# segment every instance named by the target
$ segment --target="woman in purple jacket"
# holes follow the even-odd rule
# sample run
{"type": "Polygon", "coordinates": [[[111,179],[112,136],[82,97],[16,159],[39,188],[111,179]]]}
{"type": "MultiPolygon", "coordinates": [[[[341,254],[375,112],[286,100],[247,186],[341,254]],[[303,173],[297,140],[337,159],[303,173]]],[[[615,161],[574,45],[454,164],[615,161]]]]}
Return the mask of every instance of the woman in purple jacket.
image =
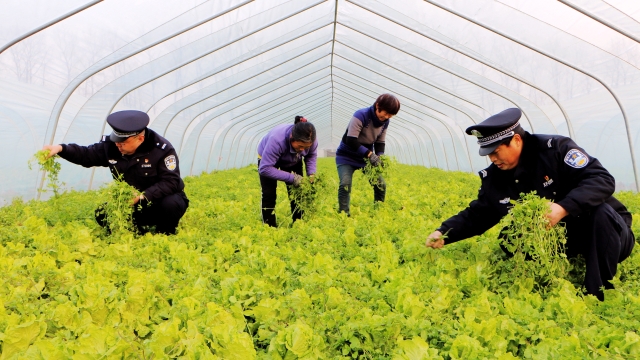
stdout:
{"type": "MultiPolygon", "coordinates": [[[[274,210],[277,198],[277,181],[284,181],[287,185],[287,190],[290,198],[291,186],[299,186],[303,177],[303,160],[306,168],[307,175],[311,177],[316,173],[317,148],[316,131],[314,126],[308,122],[299,122],[295,124],[286,124],[278,125],[262,138],[257,148],[258,156],[258,169],[262,191],[262,202],[261,207],[263,223],[273,227],[277,226],[274,210]]],[[[302,217],[302,212],[297,209],[295,202],[291,200],[292,217],[294,221],[302,217]]]]}
{"type": "MultiPolygon", "coordinates": [[[[350,214],[350,196],[353,174],[356,170],[365,168],[365,159],[369,159],[373,166],[380,166],[380,156],[385,152],[385,138],[390,118],[398,113],[400,106],[400,102],[393,94],[381,94],[371,107],[357,110],[350,121],[340,144],[336,152],[336,161],[340,184],[338,192],[339,211],[350,214]]],[[[386,184],[381,176],[374,188],[374,201],[384,202],[386,191],[386,184]]]]}

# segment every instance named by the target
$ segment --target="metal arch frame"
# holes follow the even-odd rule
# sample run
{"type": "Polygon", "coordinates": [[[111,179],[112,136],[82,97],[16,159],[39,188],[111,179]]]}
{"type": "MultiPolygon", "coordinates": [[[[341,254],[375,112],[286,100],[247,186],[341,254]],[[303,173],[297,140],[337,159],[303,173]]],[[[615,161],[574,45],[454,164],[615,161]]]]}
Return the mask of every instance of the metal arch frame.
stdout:
{"type": "MultiPolygon", "coordinates": [[[[227,110],[215,115],[208,115],[208,120],[206,119],[197,125],[202,129],[206,128],[209,124],[209,123],[225,114],[233,111],[237,107],[259,100],[262,96],[256,96],[239,105],[234,107],[234,109],[227,110]]],[[[299,78],[288,82],[278,87],[276,90],[284,88],[307,77],[326,70],[328,66],[308,74],[299,78]]],[[[225,135],[222,141],[222,146],[226,138],[227,132],[235,125],[230,123],[232,120],[226,122],[229,126],[223,126],[223,129],[219,129],[216,134],[224,129],[225,135]]],[[[309,84],[299,86],[287,94],[293,93],[316,82],[321,81],[322,77],[320,79],[316,80],[309,84]]],[[[255,110],[265,105],[266,104],[261,104],[235,117],[242,116],[255,110]]],[[[194,159],[200,140],[200,136],[198,136],[196,142],[196,146],[194,149],[194,159]]],[[[211,147],[207,163],[208,165],[211,152],[213,151],[213,146],[214,142],[211,147]]],[[[218,135],[214,135],[214,141],[217,136],[218,135]]],[[[245,95],[247,93],[240,95],[239,96],[245,95]]]]}
{"type": "MultiPolygon", "coordinates": [[[[307,115],[310,119],[314,118],[312,116],[308,116],[308,115],[312,115],[317,113],[321,109],[326,106],[324,103],[320,103],[322,104],[311,106],[312,107],[303,108],[301,111],[297,111],[300,113],[304,113],[307,118],[307,115]]],[[[250,135],[250,139],[246,142],[250,148],[252,144],[253,144],[257,135],[258,134],[252,134],[254,135],[250,135]]],[[[244,163],[249,160],[244,157],[241,159],[241,163],[244,163]]],[[[241,135],[241,139],[245,136],[246,132],[244,129],[248,128],[246,127],[241,131],[244,131],[242,137],[241,135]]],[[[310,122],[314,124],[315,125],[316,124],[316,120],[310,122]]],[[[237,155],[236,157],[233,159],[237,159],[237,155]]],[[[329,116],[328,114],[329,118],[330,120],[330,114],[329,116]]],[[[238,161],[233,160],[236,162],[238,161]]]]}
{"type": "MultiPolygon", "coordinates": [[[[207,124],[215,119],[211,116],[219,117],[235,109],[231,109],[227,110],[215,115],[211,114],[207,116],[212,118],[207,120],[203,120],[200,124],[196,125],[203,129],[209,125],[207,124]]],[[[287,86],[293,82],[299,81],[305,77],[310,76],[316,73],[326,69],[327,67],[318,70],[314,72],[292,81],[286,83],[279,87],[280,88],[287,86]]],[[[252,102],[259,98],[261,96],[254,96],[254,97],[239,105],[243,105],[252,102]]],[[[198,145],[199,143],[199,136],[195,143],[198,145]]],[[[196,147],[194,150],[194,157],[197,150],[197,146],[196,147]]],[[[245,95],[246,93],[241,94],[237,96],[239,97],[245,95]]],[[[188,123],[191,123],[195,120],[193,120],[188,123]]],[[[199,116],[201,115],[196,115],[199,116]]]]}
{"type": "MultiPolygon", "coordinates": [[[[101,67],[90,71],[86,74],[82,73],[77,76],[72,83],[68,84],[56,102],[51,114],[49,124],[53,121],[53,128],[49,143],[52,143],[55,137],[57,126],[62,110],[73,93],[82,83],[99,72],[107,68],[123,61],[147,50],[157,45],[189,31],[205,23],[220,17],[254,1],[255,0],[245,0],[245,1],[211,16],[184,29],[173,33],[163,38],[138,49],[117,60],[109,62],[101,67]],[[65,97],[64,93],[69,89],[68,93],[65,97]]],[[[138,39],[129,42],[130,45],[138,39]]]]}
{"type": "MultiPolygon", "coordinates": [[[[407,140],[405,136],[401,134],[394,133],[390,133],[386,135],[389,140],[390,149],[394,149],[398,155],[396,157],[400,162],[409,157],[405,153],[404,147],[400,146],[400,141],[396,137],[401,137],[407,140]],[[393,141],[396,144],[392,144],[393,141]]],[[[340,113],[341,111],[344,116],[348,116],[348,111],[338,106],[337,112],[340,113]]]]}
{"type": "Polygon", "coordinates": [[[422,0],[445,11],[457,16],[470,22],[487,30],[503,37],[529,49],[557,62],[573,69],[597,81],[611,94],[618,105],[622,113],[626,129],[628,144],[632,161],[636,186],[636,191],[640,191],[640,176],[638,172],[638,167],[636,162],[635,153],[632,141],[629,120],[625,110],[616,94],[604,81],[584,70],[578,68],[544,51],[508,35],[498,30],[474,20],[454,10],[439,4],[432,0],[422,0]]]}
{"type": "MultiPolygon", "coordinates": [[[[459,170],[461,168],[458,157],[456,147],[454,140],[454,136],[450,129],[448,125],[441,120],[428,114],[424,113],[423,114],[434,119],[442,124],[447,130],[452,140],[452,144],[454,153],[454,157],[456,160],[456,164],[459,170]]],[[[362,77],[361,77],[339,67],[336,67],[348,74],[371,84],[382,88],[388,90],[386,87],[382,86],[362,77]]],[[[435,109],[433,109],[425,105],[422,106],[433,111],[441,114],[447,117],[449,117],[435,109]]],[[[471,158],[469,154],[469,164],[473,172],[473,166],[471,162],[471,158]]],[[[467,153],[468,151],[468,146],[463,138],[461,142],[467,146],[467,153]]],[[[408,97],[412,101],[419,104],[421,103],[417,101],[408,97]]],[[[450,167],[447,160],[447,169],[451,168],[450,167]]],[[[455,126],[458,126],[456,122],[452,121],[455,126]]],[[[415,109],[413,110],[422,113],[421,111],[415,109]]],[[[445,158],[447,159],[445,150],[445,158]]],[[[344,80],[351,82],[347,79],[344,80]]]]}
{"type": "MultiPolygon", "coordinates": [[[[636,42],[640,43],[640,38],[630,33],[611,22],[586,10],[585,9],[566,0],[557,0],[561,3],[604,25],[626,37],[636,42]]],[[[618,11],[624,15],[630,18],[629,15],[623,12],[607,3],[611,7],[618,11]]]]}
{"type": "MultiPolygon", "coordinates": [[[[332,89],[333,87],[333,57],[335,45],[337,24],[338,8],[339,0],[335,0],[335,6],[333,34],[332,49],[331,54],[332,52],[331,65],[331,69],[332,89]]],[[[330,110],[331,112],[331,119],[332,119],[330,123],[330,133],[334,132],[333,131],[333,108],[332,106],[330,110]]],[[[333,93],[332,95],[332,103],[333,101],[333,93]]]]}
{"type": "MultiPolygon", "coordinates": [[[[427,94],[408,85],[401,83],[395,79],[389,77],[369,68],[362,65],[354,62],[340,55],[336,55],[341,57],[347,61],[352,63],[355,65],[363,68],[382,77],[427,97],[433,99],[437,102],[441,103],[448,107],[463,114],[469,118],[473,124],[476,124],[472,117],[465,111],[454,106],[448,104],[427,94]]],[[[460,142],[462,142],[469,158],[471,171],[473,171],[473,166],[471,162],[471,156],[469,150],[468,143],[464,140],[460,142]]],[[[354,74],[349,71],[338,66],[336,67],[356,77],[366,80],[360,76],[354,74]]],[[[448,117],[447,115],[427,105],[423,105],[423,106],[443,115],[443,116],[448,117]]],[[[459,126],[455,120],[453,122],[458,128],[459,126]]],[[[390,68],[396,69],[394,66],[390,68]]],[[[416,102],[418,101],[412,100],[416,102]]]]}
{"type": "MultiPolygon", "coordinates": [[[[472,84],[484,90],[517,106],[517,102],[506,97],[494,91],[472,79],[466,78],[461,75],[459,75],[419,56],[398,48],[387,42],[348,26],[341,23],[339,23],[349,29],[365,36],[388,46],[399,51],[415,58],[443,71],[472,84]]],[[[534,127],[531,121],[531,118],[523,108],[519,106],[525,116],[533,132],[534,131],[534,127]]],[[[519,94],[516,94],[526,100],[539,109],[539,106],[527,98],[519,94]]],[[[509,92],[515,92],[501,85],[493,82],[498,86],[509,92]]],[[[442,59],[450,63],[451,63],[448,59],[442,59]]],[[[430,50],[422,49],[430,53],[430,50]]],[[[478,74],[481,78],[483,76],[478,74]]],[[[453,65],[460,66],[455,64],[453,65]]],[[[551,123],[555,127],[555,126],[551,123]]]]}
{"type": "MultiPolygon", "coordinates": [[[[563,30],[552,24],[537,17],[531,15],[509,5],[505,3],[500,0],[494,0],[502,5],[522,14],[530,17],[544,24],[566,34],[568,36],[573,37],[577,40],[583,42],[600,50],[612,56],[634,68],[640,70],[640,67],[630,63],[626,60],[617,55],[612,53],[605,49],[597,45],[563,30]]],[[[612,8],[618,11],[627,16],[629,16],[625,13],[612,6],[605,1],[601,0],[612,8]]],[[[634,21],[636,20],[630,18],[634,21]]],[[[606,24],[601,24],[606,26],[606,24]]]]}
{"type": "MultiPolygon", "coordinates": [[[[85,72],[80,74],[69,84],[65,88],[54,105],[52,110],[47,129],[45,133],[45,144],[49,143],[53,143],[56,134],[58,122],[64,106],[71,96],[80,85],[89,78],[93,76],[97,73],[115,64],[123,61],[161,43],[169,40],[205,23],[213,20],[246,5],[255,0],[245,0],[245,1],[222,11],[194,24],[182,30],[173,33],[157,41],[150,43],[146,46],[138,49],[117,60],[109,62],[101,67],[92,70],[85,74],[85,72]],[[49,140],[46,139],[49,132],[49,126],[52,129],[49,140]]],[[[88,189],[91,189],[92,184],[95,172],[95,169],[92,169],[88,189]]],[[[44,172],[41,176],[39,189],[43,188],[44,180],[44,172]]],[[[40,192],[38,192],[38,200],[40,196],[40,192]]],[[[130,44],[136,41],[135,40],[128,43],[130,44]]]]}
{"type": "MultiPolygon", "coordinates": [[[[398,25],[404,28],[441,45],[457,53],[461,54],[478,62],[505,75],[529,86],[539,91],[549,97],[558,107],[565,119],[570,136],[574,137],[574,132],[572,124],[569,117],[564,108],[557,99],[547,92],[546,91],[523,78],[499,67],[499,65],[495,65],[477,56],[474,56],[471,51],[464,51],[465,47],[461,44],[457,47],[452,46],[441,41],[422,32],[404,25],[376,11],[370,9],[362,5],[357,3],[357,0],[344,0],[351,3],[398,25]]],[[[521,96],[537,106],[537,104],[526,97],[522,95],[521,96]]],[[[555,130],[555,125],[550,121],[550,122],[555,130]]],[[[529,122],[533,132],[533,127],[530,121],[529,122]]]]}
{"type": "MultiPolygon", "coordinates": [[[[468,117],[474,125],[476,124],[475,120],[466,111],[444,102],[417,89],[380,73],[379,72],[364,66],[349,59],[343,56],[338,55],[347,61],[352,63],[380,76],[409,89],[415,92],[423,95],[447,106],[452,108],[453,110],[461,113],[468,117]]],[[[463,137],[460,143],[463,143],[469,159],[471,171],[474,171],[469,148],[468,141],[463,137]]],[[[448,118],[448,116],[440,111],[429,106],[423,104],[423,106],[448,118]]],[[[377,59],[371,58],[375,61],[378,61],[387,66],[404,74],[402,71],[377,59]]],[[[457,127],[461,132],[462,130],[456,120],[452,121],[453,125],[448,125],[452,127],[457,127]]],[[[346,70],[340,67],[336,67],[356,77],[366,80],[361,77],[346,70]]],[[[438,121],[441,122],[439,118],[432,117],[438,121]]],[[[415,78],[417,81],[424,82],[422,80],[415,78]]],[[[350,46],[342,44],[345,46],[352,49],[350,46]]],[[[454,135],[450,134],[452,138],[452,140],[454,135]]],[[[483,107],[476,106],[481,109],[483,107]]],[[[355,49],[352,50],[357,51],[359,51],[355,49]]],[[[428,115],[427,116],[431,117],[433,116],[428,115]]]]}
{"type": "MultiPolygon", "coordinates": [[[[435,143],[433,139],[428,130],[424,128],[421,124],[414,124],[412,121],[411,123],[422,129],[429,139],[431,143],[433,157],[437,168],[438,166],[438,157],[435,148],[435,143]]],[[[450,168],[448,159],[446,155],[446,149],[443,145],[442,149],[444,156],[447,169],[450,168]]],[[[340,86],[343,86],[353,91],[358,92],[366,96],[369,96],[354,88],[344,84],[339,83],[340,86]]],[[[359,85],[345,78],[335,75],[343,80],[356,86],[360,86],[359,85]]],[[[433,131],[435,136],[439,138],[441,144],[444,144],[437,131],[433,131]]],[[[404,106],[415,111],[420,112],[408,106],[404,106]]],[[[425,154],[429,155],[429,151],[427,149],[425,154]]],[[[438,122],[440,122],[440,119],[433,118],[438,122]]],[[[345,116],[349,119],[349,114],[345,116]]],[[[412,115],[417,118],[419,116],[412,115]]],[[[429,162],[431,165],[431,161],[429,158],[429,162]]],[[[430,114],[426,116],[431,117],[430,114]]],[[[446,127],[443,123],[442,125],[446,127]]]]}
{"type": "MultiPolygon", "coordinates": [[[[216,135],[222,131],[226,132],[225,133],[220,146],[221,152],[223,148],[226,141],[226,137],[231,129],[241,124],[246,121],[250,121],[247,114],[258,111],[261,107],[268,106],[268,103],[265,103],[246,112],[237,116],[226,122],[229,126],[222,129],[216,130],[216,135]],[[244,119],[236,122],[234,120],[245,115],[244,119]]],[[[324,83],[319,85],[314,88],[307,90],[305,90],[291,98],[290,101],[298,97],[305,96],[305,94],[315,91],[314,94],[303,99],[297,101],[304,101],[309,99],[318,94],[318,92],[327,90],[325,89],[319,88],[330,82],[328,81],[324,83]]],[[[209,148],[207,162],[207,172],[211,161],[211,155],[216,141],[211,141],[211,144],[209,148]]],[[[305,87],[308,87],[310,84],[304,85],[295,89],[291,92],[299,91],[305,87]]],[[[291,106],[290,105],[282,109],[276,111],[281,111],[291,106]]],[[[317,82],[322,80],[318,80],[317,82]]]]}
{"type": "MultiPolygon", "coordinates": [[[[163,76],[176,70],[184,67],[213,53],[237,42],[241,41],[246,38],[279,23],[287,20],[291,17],[299,14],[321,4],[329,0],[315,0],[315,3],[297,11],[291,14],[284,15],[270,23],[259,27],[253,31],[240,35],[240,36],[212,49],[208,49],[205,53],[200,54],[186,61],[181,65],[172,67],[172,68],[150,79],[145,80],[126,92],[122,93],[118,99],[113,104],[108,112],[111,112],[115,107],[126,95],[135,90],[162,77],[163,76]]],[[[184,48],[185,47],[171,51],[166,56],[184,48]]],[[[107,123],[105,122],[101,133],[103,133],[107,123]]],[[[145,64],[145,66],[150,64],[152,62],[145,64]]]]}
{"type": "Polygon", "coordinates": [[[6,50],[16,44],[37,33],[70,17],[95,5],[103,1],[104,0],[93,0],[77,8],[55,18],[17,37],[1,47],[0,48],[0,55],[6,50]]]}
{"type": "MultiPolygon", "coordinates": [[[[440,87],[428,81],[412,75],[386,62],[371,56],[342,42],[337,41],[342,45],[362,55],[389,67],[402,74],[443,92],[451,96],[482,110],[490,114],[486,109],[470,100],[466,99],[461,96],[440,87]]],[[[427,94],[423,94],[445,105],[465,114],[470,119],[473,124],[477,123],[472,117],[462,110],[455,107],[444,101],[438,99],[433,96],[427,94]]],[[[381,76],[388,78],[388,77],[376,71],[361,65],[362,67],[374,72],[381,76]]],[[[341,55],[337,55],[348,61],[353,62],[353,61],[341,55]]],[[[466,109],[469,111],[474,111],[470,109],[466,109]]]]}
{"type": "MultiPolygon", "coordinates": [[[[155,105],[170,95],[203,81],[224,71],[239,65],[254,58],[280,47],[289,44],[289,43],[320,30],[331,24],[326,24],[317,28],[302,34],[294,38],[281,43],[265,50],[257,54],[245,59],[236,62],[229,66],[219,70],[197,81],[190,82],[183,86],[178,87],[173,91],[163,96],[157,100],[149,107],[147,111],[151,110],[155,105]]],[[[319,46],[307,51],[312,51],[325,45],[329,43],[329,40],[319,46]]],[[[274,66],[275,67],[296,58],[291,58],[279,64],[274,66]]],[[[273,67],[264,71],[265,72],[271,70],[273,67]]],[[[173,120],[173,116],[169,123],[173,120]]],[[[253,76],[254,77],[260,74],[253,76]]]]}
{"type": "MultiPolygon", "coordinates": [[[[257,149],[257,142],[258,135],[262,135],[264,132],[258,132],[250,136],[250,137],[247,143],[247,149],[257,149]]],[[[300,111],[308,115],[317,113],[321,107],[323,107],[326,105],[324,103],[320,103],[320,105],[316,105],[309,110],[300,111]]],[[[252,159],[243,156],[241,163],[242,164],[249,162],[250,163],[252,159]]],[[[328,116],[330,123],[331,114],[322,116],[328,116]]],[[[315,124],[317,122],[313,121],[311,122],[315,124]]],[[[283,122],[277,122],[280,123],[285,123],[283,122]]]]}
{"type": "MultiPolygon", "coordinates": [[[[315,7],[329,0],[315,0],[314,3],[302,9],[296,11],[291,14],[284,15],[273,22],[259,27],[255,30],[244,34],[213,49],[208,49],[207,52],[198,55],[186,61],[182,64],[174,67],[150,79],[148,79],[137,84],[134,88],[122,93],[118,99],[113,104],[108,112],[111,112],[122,98],[132,91],[153,81],[167,74],[190,64],[212,53],[232,44],[242,40],[258,32],[277,24],[303,12],[315,7]]],[[[95,168],[92,169],[89,184],[89,189],[91,188],[95,172],[95,168]]],[[[102,134],[106,126],[106,121],[102,127],[102,134]]],[[[177,48],[166,55],[170,54],[178,50],[177,48]]]]}
{"type": "MultiPolygon", "coordinates": [[[[266,104],[261,104],[243,113],[236,116],[230,120],[224,123],[226,124],[216,131],[216,135],[214,135],[214,140],[218,137],[218,133],[224,131],[225,134],[221,143],[221,147],[223,146],[227,135],[231,128],[232,128],[236,125],[232,120],[236,118],[255,111],[266,104]]],[[[277,89],[281,89],[305,78],[321,71],[326,70],[327,66],[313,73],[304,76],[300,78],[282,85],[277,89]]],[[[295,88],[287,94],[293,93],[301,89],[317,82],[322,81],[322,77],[309,84],[299,86],[295,88]]],[[[198,125],[202,124],[201,127],[203,129],[211,123],[215,118],[211,118],[203,121],[198,125]]],[[[208,152],[207,164],[209,164],[215,141],[213,141],[208,152]]],[[[195,149],[194,150],[194,160],[200,142],[201,134],[197,137],[195,149]]],[[[216,115],[216,118],[218,118],[227,113],[232,111],[233,109],[216,115]]],[[[259,99],[261,98],[257,97],[246,102],[248,103],[259,99]]],[[[294,95],[299,97],[301,95],[294,95]]]]}
{"type": "MultiPolygon", "coordinates": [[[[238,142],[242,142],[242,139],[249,128],[249,126],[244,126],[237,131],[231,141],[231,144],[234,144],[238,142]]],[[[225,168],[229,168],[229,158],[228,156],[225,162],[225,168]]],[[[264,119],[260,119],[259,122],[263,122],[268,123],[264,119]]],[[[274,118],[274,115],[272,115],[266,119],[269,119],[267,120],[274,118]]],[[[226,139],[226,137],[224,138],[222,146],[224,146],[224,142],[226,139]]],[[[324,86],[324,82],[323,84],[319,85],[319,87],[324,86]]],[[[298,108],[294,110],[298,111],[298,108]]],[[[289,108],[288,106],[287,108],[283,108],[285,109],[289,108]]],[[[317,80],[320,81],[322,80],[317,80]]],[[[230,127],[229,130],[231,129],[230,127]]],[[[222,147],[221,150],[222,152],[222,147]]],[[[235,162],[235,157],[234,160],[235,162]]]]}
{"type": "MultiPolygon", "coordinates": [[[[428,129],[424,127],[422,123],[416,123],[405,118],[401,116],[397,117],[400,125],[406,128],[406,126],[403,122],[409,123],[413,125],[422,130],[427,137],[429,142],[431,145],[431,151],[437,168],[438,166],[438,157],[435,148],[434,142],[432,137],[430,133],[430,130],[435,133],[438,138],[437,132],[433,129],[428,129]]],[[[430,167],[431,165],[430,153],[426,144],[426,140],[422,139],[423,144],[418,143],[425,149],[422,152],[426,153],[429,164],[430,167]]],[[[344,87],[356,93],[359,93],[369,98],[370,96],[358,90],[346,85],[340,83],[339,85],[344,87]]],[[[410,109],[411,111],[406,111],[411,117],[420,118],[417,116],[411,112],[412,111],[421,112],[407,105],[403,106],[410,109]]],[[[445,163],[448,170],[449,164],[448,160],[446,156],[446,149],[443,145],[442,150],[445,155],[445,163]]],[[[357,85],[347,79],[341,78],[345,81],[357,85]]],[[[347,93],[348,92],[338,89],[339,91],[347,93]]],[[[443,144],[442,139],[439,139],[441,144],[443,144]]],[[[366,101],[358,99],[358,101],[362,101],[363,103],[366,101]]],[[[374,91],[369,90],[369,92],[374,93],[374,91]]],[[[355,97],[350,95],[348,96],[355,97]]],[[[410,132],[413,130],[409,130],[410,132]]],[[[423,164],[424,167],[424,161],[423,164]]]]}
{"type": "MultiPolygon", "coordinates": [[[[257,156],[257,147],[259,142],[266,131],[261,129],[249,137],[249,139],[246,143],[249,149],[253,148],[257,156]]],[[[313,105],[316,109],[320,106],[325,106],[325,103],[331,99],[322,99],[326,98],[330,95],[328,94],[321,96],[319,105],[313,105]]],[[[281,124],[292,123],[289,119],[285,120],[276,121],[268,124],[268,126],[276,126],[281,124]]],[[[328,121],[325,119],[330,119],[330,115],[322,115],[322,122],[328,121]]],[[[293,110],[287,110],[286,113],[290,116],[293,112],[293,110]]],[[[241,164],[243,164],[246,162],[243,157],[241,164]]],[[[237,159],[237,151],[234,157],[234,159],[237,159]]],[[[313,113],[317,112],[319,110],[315,110],[313,113]]],[[[314,122],[315,125],[319,122],[314,122]]],[[[310,112],[304,111],[308,114],[310,112]]],[[[276,117],[283,117],[281,115],[276,117]]]]}
{"type": "MultiPolygon", "coordinates": [[[[259,123],[263,126],[273,126],[273,124],[267,121],[275,118],[279,118],[283,116],[282,114],[292,111],[292,108],[297,107],[299,103],[306,101],[310,102],[315,106],[318,102],[322,103],[327,95],[326,93],[329,88],[323,89],[319,87],[314,89],[305,91],[295,97],[302,96],[311,91],[316,91],[316,93],[303,99],[300,99],[285,107],[277,110],[268,115],[266,118],[255,119],[255,115],[244,116],[248,114],[246,113],[234,118],[229,122],[233,122],[233,126],[243,123],[248,123],[243,125],[243,126],[240,130],[244,129],[257,123],[259,123]],[[242,117],[242,120],[234,121],[234,120],[242,117]],[[315,90],[320,89],[320,92],[315,90]]],[[[224,152],[224,143],[226,140],[226,136],[229,132],[228,129],[222,141],[223,142],[220,148],[220,153],[224,152]]],[[[213,143],[212,143],[207,164],[206,171],[209,171],[210,156],[213,149],[213,143]]],[[[223,168],[228,168],[228,157],[227,159],[223,168]]],[[[331,83],[330,81],[326,81],[321,86],[331,83]]],[[[264,104],[260,107],[268,105],[264,104]]],[[[290,123],[290,119],[286,121],[290,123]]]]}
{"type": "MultiPolygon", "coordinates": [[[[419,160],[420,158],[417,153],[415,147],[408,146],[411,144],[408,136],[405,136],[403,132],[399,132],[398,135],[402,134],[402,137],[406,139],[406,143],[408,148],[406,152],[409,154],[408,161],[411,165],[415,164],[419,164],[419,160]],[[416,162],[412,161],[412,151],[413,153],[413,157],[416,162]]],[[[337,101],[341,101],[346,104],[351,103],[355,103],[358,108],[361,108],[358,103],[360,102],[365,103],[365,100],[362,100],[354,96],[345,93],[341,99],[337,97],[337,101]],[[354,100],[349,99],[349,97],[353,98],[354,100]]],[[[417,144],[419,144],[422,142],[415,133],[410,130],[407,125],[403,123],[404,119],[395,117],[400,120],[395,122],[399,127],[404,129],[410,134],[414,136],[417,144]]]]}
{"type": "MultiPolygon", "coordinates": [[[[207,109],[194,115],[191,121],[188,122],[184,132],[182,133],[181,146],[181,151],[186,139],[186,129],[192,124],[195,119],[209,111],[215,107],[219,106],[220,104],[215,106],[207,109]]],[[[279,77],[279,78],[283,78],[292,74],[302,69],[307,66],[320,61],[324,58],[330,54],[325,54],[320,57],[301,66],[279,77]]],[[[271,84],[269,83],[262,83],[254,87],[249,90],[239,94],[231,98],[225,100],[226,103],[230,102],[262,87],[271,84]]],[[[323,68],[315,71],[292,81],[297,81],[305,77],[325,69],[328,67],[323,68]]],[[[213,97],[238,85],[239,84],[235,84],[211,96],[213,97]]],[[[254,100],[260,96],[257,96],[246,102],[239,105],[241,106],[254,100]]],[[[288,82],[281,87],[288,85],[292,82],[288,82]]],[[[168,132],[168,125],[164,133],[168,132]]]]}
{"type": "MultiPolygon", "coordinates": [[[[315,58],[308,62],[283,75],[279,76],[279,78],[285,77],[290,75],[304,68],[322,60],[330,54],[324,54],[316,58],[315,58]]],[[[202,100],[192,104],[189,107],[193,106],[203,101],[211,99],[212,101],[215,96],[222,94],[227,91],[249,80],[254,78],[254,76],[239,83],[233,84],[202,100]]],[[[264,84],[259,84],[231,98],[224,100],[227,102],[243,96],[264,86],[270,85],[267,83],[262,83],[264,84]]],[[[205,110],[197,113],[193,116],[192,120],[187,123],[187,127],[199,116],[211,110],[213,108],[208,108],[205,110]]],[[[184,143],[186,134],[186,129],[182,136],[181,144],[184,143]]],[[[168,123],[165,129],[164,133],[168,132],[170,123],[168,123]]],[[[255,76],[259,76],[265,73],[265,71],[255,76]]],[[[268,70],[266,71],[272,71],[275,67],[268,70]]],[[[285,62],[291,61],[290,59],[285,62]]],[[[281,64],[277,66],[281,66],[281,64]]]]}

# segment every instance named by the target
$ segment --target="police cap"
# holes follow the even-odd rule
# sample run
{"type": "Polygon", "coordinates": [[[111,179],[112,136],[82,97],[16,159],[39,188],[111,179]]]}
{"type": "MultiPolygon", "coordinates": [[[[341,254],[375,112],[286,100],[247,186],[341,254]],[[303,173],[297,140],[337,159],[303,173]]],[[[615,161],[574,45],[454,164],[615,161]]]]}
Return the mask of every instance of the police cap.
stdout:
{"type": "Polygon", "coordinates": [[[516,108],[510,108],[490,117],[478,124],[471,126],[466,129],[467,134],[476,136],[478,139],[477,143],[480,145],[479,154],[484,157],[494,151],[504,140],[512,137],[517,133],[521,133],[522,129],[519,122],[522,113],[520,109],[516,108]]]}
{"type": "Polygon", "coordinates": [[[123,110],[125,111],[120,111],[110,114],[107,118],[107,123],[114,129],[110,135],[110,140],[114,142],[123,142],[129,137],[137,135],[145,129],[149,123],[149,116],[144,112],[136,110],[123,110]]]}

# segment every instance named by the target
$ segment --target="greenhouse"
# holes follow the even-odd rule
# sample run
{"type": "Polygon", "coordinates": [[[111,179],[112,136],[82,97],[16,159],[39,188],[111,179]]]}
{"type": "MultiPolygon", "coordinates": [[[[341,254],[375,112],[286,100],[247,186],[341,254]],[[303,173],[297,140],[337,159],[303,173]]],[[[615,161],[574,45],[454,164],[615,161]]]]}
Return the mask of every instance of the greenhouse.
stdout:
{"type": "Polygon", "coordinates": [[[640,357],[640,259],[636,238],[640,235],[640,1],[618,0],[198,0],[167,1],[133,0],[7,0],[0,2],[0,168],[0,316],[0,359],[184,358],[201,359],[632,359],[640,357]],[[503,192],[506,185],[491,182],[495,174],[515,169],[496,151],[518,139],[529,145],[538,134],[551,149],[559,151],[560,173],[540,173],[540,197],[499,195],[505,213],[480,231],[460,231],[460,219],[495,219],[475,209],[493,186],[503,192]],[[129,139],[150,145],[140,175],[157,160],[177,190],[136,185],[126,173],[118,180],[118,159],[87,160],[95,149],[105,149],[132,161],[137,145],[128,154],[129,139]],[[278,129],[284,129],[299,171],[265,155],[278,129]],[[168,195],[180,194],[179,205],[145,215],[157,222],[147,224],[135,213],[143,206],[160,206],[168,195]],[[563,175],[581,177],[570,185],[582,189],[583,202],[566,202],[563,175]],[[345,180],[342,159],[352,140],[361,155],[345,180]],[[577,229],[594,224],[579,237],[607,240],[575,255],[577,229]],[[519,243],[536,229],[537,243],[559,241],[544,249],[519,243]],[[602,227],[596,207],[605,204],[616,218],[602,227]],[[364,144],[365,130],[352,136],[354,119],[379,137],[364,144]],[[590,251],[597,255],[603,282],[590,283],[594,267],[590,251]],[[369,128],[363,117],[365,109],[378,116],[369,128]],[[268,166],[282,173],[267,185],[268,166]],[[615,241],[615,262],[603,258],[615,241]],[[584,168],[602,181],[589,183],[584,168]],[[300,134],[312,127],[310,139],[300,134]]]}

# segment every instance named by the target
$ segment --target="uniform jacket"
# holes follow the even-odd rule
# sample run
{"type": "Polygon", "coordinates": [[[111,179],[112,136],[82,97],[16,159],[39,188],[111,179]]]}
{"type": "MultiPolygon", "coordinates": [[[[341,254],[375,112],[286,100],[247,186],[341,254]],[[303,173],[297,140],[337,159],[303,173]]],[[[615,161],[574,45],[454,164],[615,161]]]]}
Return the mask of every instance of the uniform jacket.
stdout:
{"type": "Polygon", "coordinates": [[[346,164],[357,167],[364,167],[366,164],[364,160],[370,150],[378,155],[382,155],[384,151],[386,132],[389,125],[389,120],[382,122],[376,117],[374,105],[370,107],[361,109],[355,112],[350,122],[339,146],[336,152],[336,164],[346,164]],[[349,141],[349,138],[356,138],[358,141],[349,141]]]}
{"type": "Polygon", "coordinates": [[[259,174],[273,179],[283,181],[289,184],[293,183],[294,179],[294,175],[284,171],[278,169],[280,168],[288,168],[298,163],[304,159],[307,175],[316,174],[317,151],[318,143],[316,139],[310,148],[299,153],[297,153],[290,143],[290,138],[294,124],[282,124],[273,128],[268,134],[263,137],[258,146],[257,151],[260,159],[259,174]]]}
{"type": "Polygon", "coordinates": [[[571,139],[563,136],[551,135],[534,135],[526,133],[524,137],[524,145],[517,167],[511,170],[501,170],[493,164],[479,172],[482,183],[476,200],[472,201],[466,209],[442,223],[438,230],[447,235],[446,243],[450,243],[481,234],[498,223],[502,217],[506,215],[511,205],[509,201],[519,199],[521,193],[527,193],[535,190],[538,195],[553,201],[560,205],[572,216],[578,216],[605,202],[621,215],[627,224],[631,227],[631,216],[624,205],[612,196],[615,189],[615,180],[596,158],[590,156],[571,139]]]}
{"type": "Polygon", "coordinates": [[[81,146],[74,144],[62,144],[63,150],[58,154],[63,158],[73,163],[86,167],[102,166],[109,167],[113,177],[117,178],[118,174],[122,174],[124,179],[127,183],[143,193],[148,201],[153,202],[172,194],[182,192],[184,188],[184,183],[180,176],[178,157],[174,148],[168,141],[147,127],[144,141],[136,150],[134,154],[127,156],[122,155],[114,143],[110,141],[108,135],[104,136],[101,142],[87,146],[81,146]]]}

